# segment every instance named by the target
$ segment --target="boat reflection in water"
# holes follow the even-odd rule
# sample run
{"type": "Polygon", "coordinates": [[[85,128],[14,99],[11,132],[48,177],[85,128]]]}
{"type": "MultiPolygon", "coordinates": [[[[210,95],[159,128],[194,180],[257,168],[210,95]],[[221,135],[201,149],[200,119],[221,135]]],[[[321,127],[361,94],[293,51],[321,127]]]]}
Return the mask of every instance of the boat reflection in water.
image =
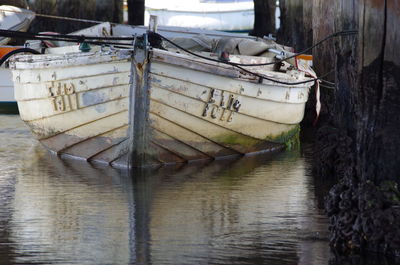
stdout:
{"type": "Polygon", "coordinates": [[[12,246],[12,250],[4,250],[4,244],[0,252],[7,252],[15,263],[122,264],[239,264],[326,264],[329,257],[328,243],[324,234],[327,229],[326,218],[317,210],[311,178],[306,174],[307,164],[298,151],[275,154],[273,159],[265,156],[244,157],[237,160],[226,160],[177,166],[170,168],[140,170],[128,173],[109,168],[98,168],[79,161],[63,160],[48,154],[37,144],[24,154],[23,161],[15,171],[16,179],[13,190],[8,193],[13,198],[6,203],[12,212],[6,219],[4,243],[12,246]]]}

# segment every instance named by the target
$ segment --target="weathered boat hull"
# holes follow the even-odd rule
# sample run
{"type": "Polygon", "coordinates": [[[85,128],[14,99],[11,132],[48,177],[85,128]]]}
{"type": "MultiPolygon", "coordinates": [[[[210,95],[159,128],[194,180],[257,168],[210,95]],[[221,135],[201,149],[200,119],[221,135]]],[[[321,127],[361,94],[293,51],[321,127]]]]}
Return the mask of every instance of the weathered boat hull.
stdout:
{"type": "Polygon", "coordinates": [[[148,84],[144,85],[144,91],[150,91],[149,103],[148,128],[144,128],[145,134],[150,136],[148,142],[152,147],[149,152],[145,150],[138,152],[151,154],[141,163],[166,163],[185,162],[198,159],[215,159],[220,157],[275,150],[279,148],[298,133],[298,124],[304,115],[304,105],[308,95],[308,87],[285,87],[269,84],[260,84],[243,79],[224,76],[219,65],[211,65],[205,62],[190,60],[181,55],[172,55],[168,52],[154,51],[149,69],[148,84]]]}
{"type": "MultiPolygon", "coordinates": [[[[44,146],[60,155],[77,157],[88,161],[104,163],[119,167],[157,165],[186,162],[195,160],[210,159],[280,149],[298,133],[298,124],[302,118],[310,84],[291,86],[279,85],[266,80],[262,82],[233,68],[175,53],[156,49],[152,49],[148,54],[143,54],[143,61],[138,60],[127,53],[113,52],[80,53],[61,55],[25,55],[16,59],[12,64],[16,97],[21,117],[30,127],[33,133],[44,146]]],[[[285,74],[276,73],[276,78],[281,78],[285,74]]]]}
{"type": "Polygon", "coordinates": [[[52,58],[52,64],[46,68],[45,63],[32,64],[25,69],[13,70],[13,76],[15,87],[15,95],[22,120],[28,124],[34,134],[42,144],[50,150],[60,154],[68,155],[88,160],[93,160],[111,163],[127,153],[123,149],[123,142],[127,139],[129,100],[129,82],[130,64],[127,59],[116,59],[111,56],[101,56],[97,61],[91,55],[74,57],[74,55],[68,57],[60,56],[60,60],[53,60],[55,56],[43,55],[44,58],[52,58]],[[71,60],[69,64],[63,65],[64,59],[71,60]]]}

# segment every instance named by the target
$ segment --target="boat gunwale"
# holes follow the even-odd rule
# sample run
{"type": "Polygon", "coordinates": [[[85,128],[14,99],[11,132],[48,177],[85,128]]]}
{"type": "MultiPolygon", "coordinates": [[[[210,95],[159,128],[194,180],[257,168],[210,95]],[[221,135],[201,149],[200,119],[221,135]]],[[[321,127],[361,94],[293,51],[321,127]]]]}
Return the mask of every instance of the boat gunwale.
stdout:
{"type": "Polygon", "coordinates": [[[112,54],[106,54],[101,52],[95,51],[97,52],[77,52],[61,54],[40,54],[36,55],[28,54],[20,54],[13,57],[9,62],[9,68],[12,70],[33,70],[59,68],[66,68],[79,66],[86,65],[93,65],[103,63],[114,63],[118,62],[120,63],[129,62],[131,55],[127,53],[128,54],[123,54],[119,52],[115,52],[112,54]]]}
{"type": "MultiPolygon", "coordinates": [[[[278,85],[284,87],[306,87],[308,88],[312,86],[313,82],[309,81],[310,85],[300,84],[293,85],[283,84],[264,79],[260,82],[260,78],[245,72],[233,66],[218,62],[211,61],[186,54],[179,53],[153,48],[151,51],[151,62],[155,62],[180,66],[187,67],[193,70],[198,70],[204,72],[244,81],[255,83],[259,83],[263,85],[278,85]],[[223,69],[223,71],[219,71],[219,69],[223,69]],[[222,73],[226,71],[226,75],[222,73]]],[[[271,76],[265,75],[267,78],[283,80],[287,82],[298,82],[307,81],[313,79],[312,77],[300,76],[296,78],[286,73],[268,70],[267,69],[261,72],[256,72],[257,74],[270,73],[275,74],[271,76]]],[[[305,73],[299,70],[294,70],[300,74],[305,73]]],[[[241,55],[234,55],[239,57],[241,55]]]]}
{"type": "MultiPolygon", "coordinates": [[[[81,52],[61,54],[19,55],[15,56],[10,62],[10,69],[15,70],[50,69],[55,67],[60,68],[67,68],[85,65],[92,65],[102,63],[114,63],[119,62],[121,63],[128,62],[131,57],[130,53],[117,52],[123,50],[118,50],[112,54],[106,54],[99,52],[95,52],[85,53],[81,52]]],[[[155,48],[151,48],[150,53],[151,61],[176,65],[183,66],[197,70],[213,73],[218,75],[236,79],[250,81],[259,83],[260,78],[254,75],[247,73],[242,70],[227,64],[211,61],[186,54],[179,53],[172,51],[166,51],[155,48]]],[[[297,78],[285,73],[266,69],[262,71],[254,70],[256,74],[264,74],[267,78],[283,80],[290,82],[306,81],[312,79],[311,77],[301,76],[302,70],[294,70],[300,74],[297,78]]],[[[277,83],[281,86],[286,87],[300,87],[304,84],[290,85],[277,83]]],[[[264,79],[262,81],[263,84],[275,84],[276,82],[264,79]]],[[[251,57],[258,58],[258,56],[251,56],[243,55],[247,58],[251,57]]],[[[241,55],[234,55],[240,58],[241,55]]]]}

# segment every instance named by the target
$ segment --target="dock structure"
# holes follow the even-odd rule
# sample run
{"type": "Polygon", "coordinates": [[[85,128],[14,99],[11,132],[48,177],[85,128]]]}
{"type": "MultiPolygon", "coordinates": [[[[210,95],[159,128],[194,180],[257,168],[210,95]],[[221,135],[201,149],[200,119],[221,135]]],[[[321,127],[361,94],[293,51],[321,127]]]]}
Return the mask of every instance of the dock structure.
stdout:
{"type": "MultiPolygon", "coordinates": [[[[314,48],[315,70],[320,74],[335,68],[335,73],[326,84],[325,94],[330,94],[325,99],[325,110],[329,125],[320,125],[317,147],[319,153],[315,162],[319,177],[333,177],[340,180],[330,192],[326,205],[326,209],[331,219],[331,246],[343,254],[364,250],[383,253],[393,256],[399,255],[400,245],[396,239],[400,237],[400,212],[398,207],[400,159],[397,153],[400,147],[400,126],[396,118],[400,112],[399,68],[400,57],[396,49],[399,45],[400,31],[397,26],[400,21],[400,4],[395,0],[379,1],[369,0],[355,1],[342,0],[332,3],[320,0],[312,0],[313,43],[330,34],[346,30],[358,30],[357,35],[340,35],[333,42],[314,48]]],[[[309,0],[297,1],[304,7],[309,1],[309,0]]],[[[290,22],[293,17],[282,17],[290,22]]],[[[297,34],[303,35],[301,26],[297,34]]],[[[280,0],[285,3],[290,1],[280,0]]]]}

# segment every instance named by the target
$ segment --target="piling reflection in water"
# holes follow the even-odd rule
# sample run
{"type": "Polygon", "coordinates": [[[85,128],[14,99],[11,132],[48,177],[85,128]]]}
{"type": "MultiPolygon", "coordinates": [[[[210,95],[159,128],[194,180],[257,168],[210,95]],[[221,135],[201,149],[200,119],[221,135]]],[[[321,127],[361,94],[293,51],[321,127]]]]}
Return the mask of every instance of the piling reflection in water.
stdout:
{"type": "Polygon", "coordinates": [[[1,156],[0,203],[1,207],[0,218],[1,243],[0,248],[0,262],[7,263],[128,264],[299,264],[328,264],[329,254],[326,218],[316,207],[312,179],[306,174],[308,165],[298,151],[276,154],[272,157],[259,156],[178,166],[171,168],[137,170],[133,172],[118,171],[114,169],[91,166],[81,161],[61,160],[47,152],[33,140],[28,132],[16,116],[0,116],[1,156]],[[4,148],[11,150],[9,154],[5,154],[4,148]]]}

